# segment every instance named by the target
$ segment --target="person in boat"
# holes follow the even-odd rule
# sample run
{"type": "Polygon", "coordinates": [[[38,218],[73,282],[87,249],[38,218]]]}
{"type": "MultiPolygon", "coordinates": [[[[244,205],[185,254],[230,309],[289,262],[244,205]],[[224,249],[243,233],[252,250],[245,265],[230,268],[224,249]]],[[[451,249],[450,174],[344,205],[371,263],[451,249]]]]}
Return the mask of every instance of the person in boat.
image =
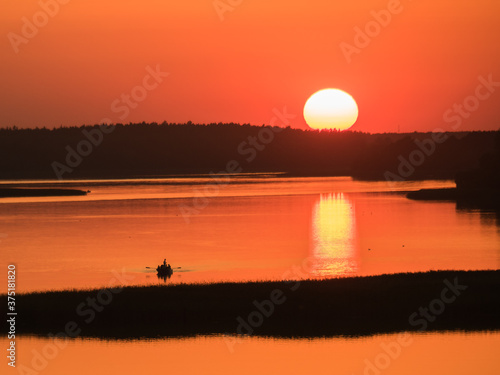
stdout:
{"type": "Polygon", "coordinates": [[[166,261],[166,257],[163,262],[163,266],[166,267],[167,267],[166,261]]]}

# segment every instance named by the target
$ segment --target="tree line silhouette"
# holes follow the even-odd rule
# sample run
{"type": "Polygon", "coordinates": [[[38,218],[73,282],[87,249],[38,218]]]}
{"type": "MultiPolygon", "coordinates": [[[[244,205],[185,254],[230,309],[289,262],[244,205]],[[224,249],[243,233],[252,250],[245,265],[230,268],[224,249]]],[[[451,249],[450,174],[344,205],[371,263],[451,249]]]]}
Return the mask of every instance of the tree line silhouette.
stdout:
{"type": "Polygon", "coordinates": [[[74,127],[19,129],[14,127],[0,129],[0,179],[57,178],[57,167],[62,179],[91,178],[125,178],[207,173],[225,171],[230,161],[236,161],[240,172],[282,172],[298,176],[350,175],[360,179],[386,179],[388,171],[402,179],[454,178],[457,172],[479,169],[482,156],[488,153],[495,154],[495,138],[499,132],[488,131],[449,133],[442,135],[446,140],[427,149],[419,148],[418,142],[429,143],[432,133],[393,133],[375,134],[347,131],[318,131],[229,123],[194,124],[150,123],[117,124],[112,128],[103,128],[97,125],[85,125],[74,127]],[[397,172],[405,161],[413,170],[404,176],[397,172]]]}

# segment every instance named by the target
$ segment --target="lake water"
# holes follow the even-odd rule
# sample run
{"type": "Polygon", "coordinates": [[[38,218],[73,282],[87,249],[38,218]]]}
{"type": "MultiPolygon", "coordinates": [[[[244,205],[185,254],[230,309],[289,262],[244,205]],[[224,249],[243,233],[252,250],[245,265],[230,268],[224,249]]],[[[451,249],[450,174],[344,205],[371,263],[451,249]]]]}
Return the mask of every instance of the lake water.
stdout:
{"type": "MultiPolygon", "coordinates": [[[[498,350],[500,343],[500,333],[447,333],[408,334],[402,338],[401,334],[381,335],[359,338],[337,338],[292,340],[250,337],[244,338],[235,345],[229,345],[226,337],[203,337],[161,340],[114,341],[82,340],[54,341],[50,339],[27,337],[18,338],[16,342],[18,359],[17,364],[18,373],[30,374],[73,375],[143,374],[163,372],[180,374],[227,375],[281,374],[356,375],[403,374],[407,375],[438,374],[468,375],[472,374],[495,375],[500,374],[500,363],[498,359],[498,350]]],[[[0,348],[8,348],[7,340],[0,337],[0,348]]]]}
{"type": "MultiPolygon", "coordinates": [[[[23,182],[25,187],[50,186],[87,189],[93,191],[85,197],[10,198],[0,200],[0,244],[2,268],[16,264],[18,292],[41,290],[99,287],[117,283],[128,285],[260,280],[309,277],[316,278],[447,269],[498,269],[500,263],[499,218],[492,212],[457,209],[453,202],[419,202],[406,199],[405,192],[422,188],[452,187],[452,181],[399,182],[395,183],[354,181],[349,178],[289,178],[238,176],[224,182],[224,186],[206,177],[155,180],[149,179],[119,181],[23,182]],[[153,268],[165,258],[177,269],[169,280],[158,279],[153,268]]],[[[446,332],[442,333],[412,333],[402,341],[398,334],[353,338],[302,339],[298,340],[251,337],[238,338],[221,336],[158,340],[104,341],[93,339],[75,339],[62,342],[27,336],[16,337],[17,373],[76,374],[138,374],[162,371],[186,374],[387,374],[500,374],[498,355],[500,333],[474,333],[446,332]]],[[[5,336],[0,336],[0,347],[7,350],[9,343],[5,336]]]]}
{"type": "Polygon", "coordinates": [[[500,264],[499,219],[495,213],[475,210],[459,210],[453,202],[423,202],[407,200],[404,192],[424,188],[452,187],[453,181],[399,182],[395,183],[354,181],[346,177],[324,178],[288,178],[245,176],[235,176],[224,182],[205,177],[109,181],[23,182],[23,186],[64,187],[91,190],[89,195],[81,197],[10,198],[0,200],[0,243],[2,269],[13,263],[17,268],[17,292],[40,290],[100,287],[117,281],[128,285],[230,281],[267,280],[301,277],[332,277],[446,269],[498,269],[500,264]],[[176,269],[172,277],[166,280],[158,279],[154,270],[146,267],[156,267],[165,257],[176,269]]]}

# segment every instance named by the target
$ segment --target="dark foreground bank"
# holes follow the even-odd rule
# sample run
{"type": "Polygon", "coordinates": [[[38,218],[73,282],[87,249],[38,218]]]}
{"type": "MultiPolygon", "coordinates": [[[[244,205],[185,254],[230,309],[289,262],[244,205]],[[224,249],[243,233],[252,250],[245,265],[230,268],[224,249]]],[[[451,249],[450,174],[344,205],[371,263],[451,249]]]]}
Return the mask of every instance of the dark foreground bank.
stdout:
{"type": "MultiPolygon", "coordinates": [[[[136,287],[112,290],[72,291],[38,293],[16,296],[17,316],[16,333],[45,335],[65,332],[69,335],[110,338],[131,338],[233,333],[290,337],[310,337],[344,335],[362,335],[401,331],[434,330],[494,330],[500,328],[500,271],[439,271],[424,273],[388,275],[325,280],[241,283],[136,287]]],[[[6,305],[6,295],[0,297],[0,304],[6,305]]]]}
{"type": "Polygon", "coordinates": [[[33,188],[32,188],[4,188],[0,190],[0,198],[15,197],[38,197],[61,196],[80,196],[88,194],[84,190],[70,189],[33,188]]]}

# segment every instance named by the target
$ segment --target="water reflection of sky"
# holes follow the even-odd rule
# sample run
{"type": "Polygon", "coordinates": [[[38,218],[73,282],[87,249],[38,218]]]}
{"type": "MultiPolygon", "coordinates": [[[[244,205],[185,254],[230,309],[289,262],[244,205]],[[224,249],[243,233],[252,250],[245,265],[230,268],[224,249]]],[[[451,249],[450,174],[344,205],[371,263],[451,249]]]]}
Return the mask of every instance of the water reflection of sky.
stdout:
{"type": "MultiPolygon", "coordinates": [[[[322,277],[378,275],[383,273],[420,272],[436,269],[496,269],[500,267],[500,256],[498,214],[484,211],[457,209],[454,202],[423,202],[408,200],[403,194],[377,190],[381,184],[329,178],[264,184],[258,193],[253,193],[259,185],[227,187],[227,195],[211,198],[207,206],[187,222],[178,207],[193,207],[193,199],[177,199],[170,193],[169,198],[162,198],[161,185],[152,195],[155,199],[145,199],[147,186],[122,186],[95,193],[112,199],[90,199],[85,202],[29,202],[0,204],[0,267],[15,262],[22,272],[17,291],[100,287],[108,284],[114,270],[125,270],[134,277],[133,285],[159,283],[154,267],[165,258],[173,265],[182,267],[166,283],[178,283],[265,280],[279,280],[286,271],[301,265],[305,272],[300,277],[322,277]],[[308,256],[306,269],[302,263],[308,256]]],[[[412,188],[441,187],[430,182],[413,182],[412,188]]],[[[190,194],[200,186],[186,185],[182,193],[190,194]]]]}
{"type": "Polygon", "coordinates": [[[357,267],[355,237],[355,223],[353,202],[348,199],[343,193],[332,193],[330,194],[321,194],[313,207],[312,222],[312,255],[315,260],[312,272],[313,276],[341,276],[356,273],[357,267]]]}

